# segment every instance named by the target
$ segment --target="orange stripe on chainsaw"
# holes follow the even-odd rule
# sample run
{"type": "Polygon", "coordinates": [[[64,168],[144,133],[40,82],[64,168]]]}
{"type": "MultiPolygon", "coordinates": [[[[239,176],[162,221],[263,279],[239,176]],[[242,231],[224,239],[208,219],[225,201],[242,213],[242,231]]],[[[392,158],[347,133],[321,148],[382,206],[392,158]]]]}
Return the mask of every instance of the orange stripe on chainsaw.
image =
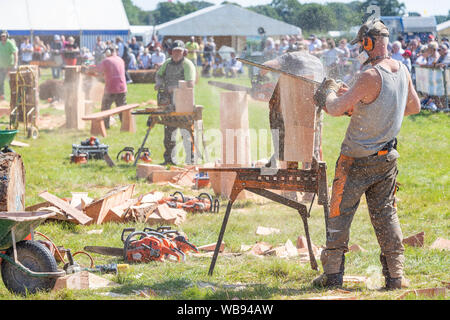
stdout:
{"type": "Polygon", "coordinates": [[[354,158],[343,155],[340,155],[337,165],[335,174],[335,178],[333,182],[332,191],[330,210],[330,218],[332,218],[340,216],[340,206],[342,199],[343,194],[345,185],[350,168],[354,160],[354,158]]]}

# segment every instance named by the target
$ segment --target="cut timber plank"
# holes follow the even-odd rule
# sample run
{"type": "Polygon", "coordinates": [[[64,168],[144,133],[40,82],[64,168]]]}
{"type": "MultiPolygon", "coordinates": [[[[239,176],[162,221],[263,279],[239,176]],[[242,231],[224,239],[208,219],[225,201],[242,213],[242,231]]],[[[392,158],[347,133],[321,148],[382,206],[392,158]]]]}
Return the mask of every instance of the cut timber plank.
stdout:
{"type": "Polygon", "coordinates": [[[148,178],[154,170],[165,170],[165,167],[158,165],[152,164],[138,163],[137,165],[136,172],[136,176],[138,179],[143,178],[148,178]]]}
{"type": "Polygon", "coordinates": [[[38,195],[45,200],[46,200],[63,211],[70,216],[75,219],[81,224],[84,225],[93,220],[89,217],[79,210],[70,206],[70,204],[63,200],[51,194],[46,191],[43,192],[38,195]]]}
{"type": "Polygon", "coordinates": [[[174,170],[154,170],[149,177],[150,182],[154,183],[163,182],[167,182],[171,181],[174,177],[178,176],[182,171],[174,170]]]}
{"type": "Polygon", "coordinates": [[[134,189],[134,184],[128,186],[116,188],[107,193],[104,197],[93,202],[85,208],[85,212],[87,216],[91,217],[95,223],[99,224],[103,223],[110,209],[125,203],[126,200],[131,199],[134,189]]]}
{"type": "Polygon", "coordinates": [[[82,271],[72,274],[58,278],[53,289],[54,291],[62,289],[71,289],[75,290],[84,289],[96,289],[115,286],[118,284],[106,279],[98,276],[94,274],[87,271],[82,271]]]}

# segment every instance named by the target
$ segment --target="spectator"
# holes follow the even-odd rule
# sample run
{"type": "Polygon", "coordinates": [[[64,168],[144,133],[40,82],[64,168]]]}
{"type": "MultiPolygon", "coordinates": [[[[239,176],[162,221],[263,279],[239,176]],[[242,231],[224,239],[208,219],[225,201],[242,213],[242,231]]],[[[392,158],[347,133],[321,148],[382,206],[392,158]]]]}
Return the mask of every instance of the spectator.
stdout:
{"type": "Polygon", "coordinates": [[[440,55],[436,63],[436,66],[439,67],[449,67],[450,65],[450,55],[448,49],[449,49],[449,45],[443,42],[439,47],[438,52],[439,50],[439,55],[440,55]]]}
{"type": "Polygon", "coordinates": [[[347,43],[347,40],[348,39],[344,38],[339,41],[339,46],[338,48],[344,52],[343,54],[339,55],[338,66],[339,76],[342,80],[344,78],[346,65],[350,56],[350,50],[347,43]]]}
{"type": "Polygon", "coordinates": [[[16,69],[18,64],[18,48],[13,40],[9,39],[9,35],[7,31],[2,31],[0,35],[0,100],[5,100],[4,91],[4,83],[6,78],[8,74],[12,69],[16,69]]]}
{"type": "Polygon", "coordinates": [[[172,45],[172,39],[170,38],[166,39],[164,39],[162,45],[162,52],[166,54],[168,54],[171,49],[172,45]]]}
{"type": "Polygon", "coordinates": [[[139,43],[137,43],[136,37],[133,36],[129,45],[129,47],[134,55],[135,57],[135,58],[139,56],[139,51],[140,47],[139,43]]]}
{"type": "Polygon", "coordinates": [[[159,47],[156,47],[155,51],[151,56],[151,63],[153,68],[158,69],[166,60],[166,55],[163,53],[159,47]]]}
{"type": "Polygon", "coordinates": [[[205,45],[203,55],[205,61],[204,62],[202,71],[202,75],[208,77],[210,76],[210,72],[212,68],[214,63],[215,51],[215,45],[213,37],[209,37],[208,40],[205,45]]]}
{"type": "Polygon", "coordinates": [[[420,53],[420,48],[417,39],[412,39],[408,45],[408,48],[411,52],[411,64],[415,64],[415,62],[417,58],[420,53]]]}
{"type": "Polygon", "coordinates": [[[278,53],[278,55],[281,55],[287,52],[289,48],[289,43],[287,39],[286,38],[282,38],[281,41],[280,45],[280,49],[278,53]]]}
{"type": "Polygon", "coordinates": [[[197,65],[197,55],[199,51],[200,48],[198,43],[195,41],[195,37],[193,36],[191,36],[189,41],[186,44],[186,49],[188,50],[187,57],[187,58],[193,62],[196,67],[197,65]]]}
{"type": "Polygon", "coordinates": [[[273,38],[269,37],[268,37],[265,42],[264,50],[263,51],[263,55],[265,60],[271,59],[276,56],[275,53],[275,46],[273,38]]]}
{"type": "Polygon", "coordinates": [[[76,45],[75,40],[71,35],[67,40],[68,40],[68,42],[64,48],[63,50],[63,54],[64,64],[70,66],[76,65],[77,63],[77,58],[79,55],[79,48],[77,44],[76,45]]]}
{"type": "Polygon", "coordinates": [[[54,64],[52,68],[52,75],[53,79],[59,79],[61,74],[61,68],[63,64],[63,55],[62,57],[63,49],[63,44],[59,35],[54,35],[53,41],[51,44],[51,54],[54,64]]]}
{"type": "Polygon", "coordinates": [[[202,66],[203,64],[203,57],[204,45],[203,40],[200,36],[199,40],[198,45],[199,43],[199,48],[197,56],[197,66],[202,66]]]}
{"type": "Polygon", "coordinates": [[[29,64],[32,60],[33,52],[33,47],[30,41],[29,37],[25,37],[23,41],[20,46],[20,64],[23,65],[29,64]]]}
{"type": "Polygon", "coordinates": [[[231,52],[230,57],[231,55],[231,59],[227,63],[225,71],[227,77],[229,77],[233,78],[237,76],[237,74],[242,72],[242,63],[236,59],[236,54],[233,52],[231,52]]]}
{"type": "Polygon", "coordinates": [[[427,65],[430,66],[434,66],[437,61],[439,58],[438,47],[438,43],[434,41],[430,41],[428,45],[428,52],[427,65]]]}
{"type": "Polygon", "coordinates": [[[44,50],[43,46],[43,42],[40,40],[39,36],[35,36],[34,38],[33,45],[33,56],[32,54],[33,59],[31,60],[36,61],[41,61],[42,59],[42,55],[44,50]]]}
{"type": "Polygon", "coordinates": [[[224,66],[224,62],[222,58],[219,53],[216,53],[214,60],[213,69],[213,76],[216,77],[221,77],[225,76],[224,66]]]}
{"type": "Polygon", "coordinates": [[[129,76],[128,71],[129,66],[130,62],[130,58],[128,45],[125,43],[121,37],[116,37],[116,44],[118,48],[117,53],[118,56],[120,57],[124,60],[125,68],[125,75],[127,82],[128,83],[132,83],[131,77],[129,76]]]}
{"type": "Polygon", "coordinates": [[[138,68],[138,64],[137,59],[132,49],[130,47],[128,50],[129,57],[128,70],[137,70],[138,68]]]}
{"type": "Polygon", "coordinates": [[[152,58],[149,52],[149,48],[145,48],[143,52],[138,56],[138,68],[141,69],[150,69],[152,66],[152,58]]]}
{"type": "Polygon", "coordinates": [[[64,35],[62,35],[60,36],[61,40],[62,44],[63,44],[63,48],[65,48],[65,46],[66,46],[68,42],[66,40],[64,35]]]}
{"type": "Polygon", "coordinates": [[[412,64],[411,63],[411,55],[412,55],[410,50],[406,49],[403,54],[403,59],[402,61],[405,65],[410,73],[411,73],[412,64]]]}
{"type": "Polygon", "coordinates": [[[87,47],[83,47],[80,51],[80,64],[85,65],[89,65],[93,64],[94,60],[94,57],[90,50],[87,47]]]}
{"type": "Polygon", "coordinates": [[[99,35],[96,40],[96,43],[94,47],[94,52],[95,64],[98,65],[99,65],[104,58],[104,53],[107,47],[106,46],[105,41],[104,43],[99,35]]]}
{"type": "Polygon", "coordinates": [[[400,36],[397,37],[397,41],[399,41],[401,45],[401,47],[404,51],[407,47],[407,45],[405,40],[404,37],[400,35],[400,36]]]}
{"type": "Polygon", "coordinates": [[[395,41],[392,45],[392,49],[391,58],[396,60],[401,61],[403,60],[403,56],[404,51],[401,46],[401,42],[399,41],[395,41]]]}
{"type": "Polygon", "coordinates": [[[326,71],[328,76],[336,80],[339,75],[338,66],[340,56],[341,56],[345,55],[345,51],[340,49],[341,48],[336,48],[335,42],[333,39],[329,38],[326,40],[326,44],[330,48],[323,51],[323,57],[324,67],[326,71]]]}
{"type": "Polygon", "coordinates": [[[429,57],[428,48],[427,46],[422,46],[420,50],[420,52],[417,57],[415,61],[415,65],[416,64],[420,66],[427,65],[428,55],[429,57]]]}
{"type": "Polygon", "coordinates": [[[312,52],[318,49],[321,49],[322,47],[322,41],[317,38],[314,34],[311,34],[309,38],[310,42],[309,47],[309,51],[312,52]]]}
{"type": "Polygon", "coordinates": [[[153,35],[152,38],[152,40],[148,43],[146,47],[149,51],[149,54],[153,54],[156,50],[157,47],[159,47],[162,51],[163,47],[159,41],[158,40],[156,35],[153,35]]]}
{"type": "Polygon", "coordinates": [[[430,34],[429,34],[427,38],[427,44],[428,44],[435,41],[435,39],[434,35],[430,34]]]}

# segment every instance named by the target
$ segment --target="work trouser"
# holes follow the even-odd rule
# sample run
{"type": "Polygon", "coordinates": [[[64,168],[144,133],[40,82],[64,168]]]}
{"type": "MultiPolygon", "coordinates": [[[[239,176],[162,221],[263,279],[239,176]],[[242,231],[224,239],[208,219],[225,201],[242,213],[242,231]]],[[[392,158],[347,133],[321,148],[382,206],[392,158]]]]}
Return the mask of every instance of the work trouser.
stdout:
{"type": "Polygon", "coordinates": [[[0,68],[0,96],[3,96],[4,94],[4,84],[8,74],[8,69],[6,68],[0,68]]]}
{"type": "Polygon", "coordinates": [[[393,278],[400,278],[403,273],[404,255],[403,257],[404,248],[402,242],[402,233],[396,210],[395,198],[397,169],[397,160],[399,153],[393,149],[383,154],[359,158],[352,158],[341,154],[336,165],[335,177],[333,184],[329,216],[327,220],[327,234],[326,247],[322,252],[321,257],[324,273],[333,274],[342,272],[343,256],[348,250],[350,228],[353,217],[359,205],[361,196],[365,193],[370,217],[381,251],[380,259],[383,265],[383,273],[393,278]]]}
{"type": "MultiPolygon", "coordinates": [[[[174,154],[176,143],[176,133],[177,127],[168,126],[164,126],[164,143],[165,151],[163,156],[165,162],[175,163],[175,154],[174,154]]],[[[185,157],[186,164],[192,164],[194,161],[194,145],[191,133],[188,129],[180,128],[180,132],[182,137],[184,147],[186,154],[186,159],[185,157]]]]}
{"type": "MultiPolygon", "coordinates": [[[[113,102],[114,103],[115,103],[117,108],[118,107],[128,104],[126,102],[126,92],[122,93],[109,93],[105,92],[102,98],[102,102],[101,109],[103,111],[110,110],[113,102]]],[[[109,117],[108,117],[104,119],[105,128],[107,128],[108,129],[110,124],[109,117]]],[[[120,120],[122,120],[121,114],[119,114],[120,120]]]]}

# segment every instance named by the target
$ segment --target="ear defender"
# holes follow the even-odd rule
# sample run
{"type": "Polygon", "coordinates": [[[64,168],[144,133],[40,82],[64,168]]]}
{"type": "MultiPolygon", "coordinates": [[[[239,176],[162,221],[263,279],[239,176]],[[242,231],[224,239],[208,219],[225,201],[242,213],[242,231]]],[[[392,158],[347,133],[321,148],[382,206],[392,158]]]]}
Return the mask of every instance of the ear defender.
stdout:
{"type": "Polygon", "coordinates": [[[374,48],[374,39],[370,36],[365,36],[363,40],[363,46],[364,50],[368,51],[372,51],[374,48]]]}
{"type": "Polygon", "coordinates": [[[187,56],[188,50],[184,49],[183,54],[183,56],[187,56]]]}

